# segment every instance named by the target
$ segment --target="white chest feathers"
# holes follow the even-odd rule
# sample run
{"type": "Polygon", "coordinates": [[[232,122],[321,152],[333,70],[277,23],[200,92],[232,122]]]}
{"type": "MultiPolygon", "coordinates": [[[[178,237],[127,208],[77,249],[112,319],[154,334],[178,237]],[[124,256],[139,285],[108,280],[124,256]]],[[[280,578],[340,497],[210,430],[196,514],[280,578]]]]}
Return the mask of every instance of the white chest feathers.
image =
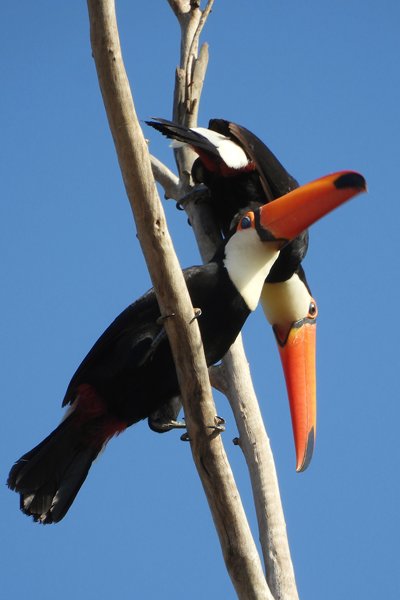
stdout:
{"type": "Polygon", "coordinates": [[[225,248],[225,258],[224,263],[231,280],[244,300],[246,304],[251,311],[255,310],[260,299],[262,289],[266,278],[279,253],[275,243],[271,242],[262,242],[254,229],[249,229],[236,232],[228,242],[225,248]]]}

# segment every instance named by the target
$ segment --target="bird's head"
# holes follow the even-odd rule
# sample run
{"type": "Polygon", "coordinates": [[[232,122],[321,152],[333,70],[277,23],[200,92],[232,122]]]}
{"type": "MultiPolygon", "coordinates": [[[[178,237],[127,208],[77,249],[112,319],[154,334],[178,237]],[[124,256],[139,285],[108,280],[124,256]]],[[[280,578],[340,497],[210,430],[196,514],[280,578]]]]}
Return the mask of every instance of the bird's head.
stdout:
{"type": "MultiPolygon", "coordinates": [[[[296,450],[296,471],[304,471],[310,462],[314,447],[316,428],[316,377],[315,360],[317,304],[310,292],[301,267],[286,281],[262,284],[259,288],[264,312],[274,331],[280,354],[288,391],[296,450]]],[[[246,234],[269,247],[268,270],[270,270],[279,250],[316,221],[338,206],[357,194],[366,190],[366,183],[363,176],[354,172],[346,171],[329,175],[297,188],[284,196],[260,207],[241,216],[237,228],[237,233],[245,239],[246,234]]],[[[243,287],[244,292],[243,296],[250,309],[254,309],[257,302],[248,292],[257,275],[247,273],[247,286],[243,287]]],[[[256,280],[258,287],[265,273],[256,280]]],[[[243,286],[244,276],[238,283],[243,286]]]]}

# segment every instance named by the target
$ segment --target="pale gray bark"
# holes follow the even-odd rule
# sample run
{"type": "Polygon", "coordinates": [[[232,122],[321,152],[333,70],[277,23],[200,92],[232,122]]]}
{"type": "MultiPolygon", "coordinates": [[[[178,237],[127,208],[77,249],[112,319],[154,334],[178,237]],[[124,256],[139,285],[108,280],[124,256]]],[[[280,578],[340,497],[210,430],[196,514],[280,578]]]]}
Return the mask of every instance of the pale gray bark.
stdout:
{"type": "Polygon", "coordinates": [[[163,188],[165,192],[165,197],[166,199],[179,197],[180,191],[180,181],[178,177],[171,171],[160,161],[152,155],[150,155],[152,170],[155,179],[163,188]]]}
{"type": "MultiPolygon", "coordinates": [[[[197,323],[193,318],[193,309],[166,225],[164,213],[156,191],[148,149],[138,122],[122,58],[113,0],[88,0],[92,48],[102,94],[125,186],[135,219],[138,235],[158,299],[161,315],[165,316],[165,327],[170,340],[178,375],[194,460],[204,487],[218,533],[226,564],[238,596],[244,599],[273,599],[264,577],[260,561],[219,435],[206,427],[214,422],[216,412],[212,397],[200,334],[197,323]]],[[[202,14],[196,2],[171,2],[171,6],[177,11],[189,5],[190,12],[196,15],[195,19],[188,18],[188,23],[198,37],[202,14]]],[[[189,47],[187,54],[189,59],[196,48],[189,47]]]]}
{"type": "MultiPolygon", "coordinates": [[[[221,367],[210,368],[210,375],[213,385],[227,396],[233,410],[239,433],[239,445],[243,451],[249,470],[258,522],[259,532],[268,585],[275,600],[298,600],[298,595],[274,461],[270,445],[253,386],[247,360],[240,335],[223,361],[221,367]]],[[[208,60],[208,47],[203,44],[198,57],[196,53],[201,27],[205,24],[198,9],[190,10],[191,1],[174,2],[169,1],[181,25],[181,47],[180,64],[177,70],[173,114],[174,120],[190,127],[197,126],[197,113],[208,60]],[[191,42],[194,30],[196,32],[195,41],[191,42]]],[[[199,195],[208,193],[203,190],[192,190],[190,178],[190,172],[195,154],[189,149],[183,149],[175,153],[180,177],[179,193],[186,195],[183,205],[189,217],[203,260],[207,261],[213,256],[221,239],[206,204],[199,201],[199,195]]],[[[207,2],[205,12],[211,10],[213,2],[207,2]]],[[[181,202],[183,198],[174,197],[181,202]]]]}

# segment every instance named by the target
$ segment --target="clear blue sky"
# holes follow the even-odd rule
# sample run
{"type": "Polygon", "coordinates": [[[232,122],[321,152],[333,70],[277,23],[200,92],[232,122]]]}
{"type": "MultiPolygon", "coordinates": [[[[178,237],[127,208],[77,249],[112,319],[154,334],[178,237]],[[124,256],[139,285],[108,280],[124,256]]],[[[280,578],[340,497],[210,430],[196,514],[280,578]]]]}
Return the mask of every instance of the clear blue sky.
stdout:
{"type": "MultiPolygon", "coordinates": [[[[296,475],[292,435],[284,385],[274,341],[260,311],[251,316],[243,332],[257,391],[275,456],[300,596],[308,600],[399,598],[399,434],[400,408],[398,387],[399,207],[399,5],[397,1],[375,2],[337,0],[226,2],[217,1],[202,38],[210,43],[210,62],[201,103],[200,124],[207,124],[209,117],[224,117],[245,125],[267,143],[301,183],[336,170],[353,168],[366,175],[370,194],[357,198],[313,228],[306,270],[319,307],[318,342],[318,435],[314,458],[308,472],[296,475]]],[[[47,435],[60,421],[62,396],[74,370],[103,329],[128,304],[150,287],[106,120],[90,50],[86,2],[2,2],[0,115],[2,137],[0,225],[2,338],[1,345],[1,477],[4,483],[13,461],[47,435]]],[[[111,443],[95,465],[65,520],[56,526],[40,527],[19,512],[17,496],[1,485],[1,587],[5,597],[101,600],[234,598],[234,593],[224,567],[212,521],[187,447],[175,432],[158,437],[142,422],[111,443]]],[[[178,27],[166,1],[130,2],[117,2],[124,55],[140,119],[170,116],[174,71],[178,58],[178,27]]],[[[243,456],[230,440],[237,434],[227,402],[220,396],[217,409],[229,422],[224,439],[253,529],[255,520],[243,456]]],[[[198,253],[184,214],[165,202],[169,223],[183,267],[198,263],[198,253]]],[[[152,152],[173,167],[172,154],[165,139],[148,129],[152,152]]]]}

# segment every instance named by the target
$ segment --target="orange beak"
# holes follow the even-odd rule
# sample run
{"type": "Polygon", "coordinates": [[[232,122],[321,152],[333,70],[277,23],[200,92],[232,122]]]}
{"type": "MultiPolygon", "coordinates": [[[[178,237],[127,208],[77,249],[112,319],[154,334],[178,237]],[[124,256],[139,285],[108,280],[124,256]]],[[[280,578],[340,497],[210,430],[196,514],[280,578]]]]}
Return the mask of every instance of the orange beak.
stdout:
{"type": "Polygon", "coordinates": [[[277,327],[273,327],[278,344],[282,366],[284,372],[289,400],[296,453],[296,471],[301,472],[307,468],[312,458],[316,433],[316,319],[305,318],[293,324],[285,340],[281,342],[277,327]]]}
{"type": "Polygon", "coordinates": [[[329,175],[302,186],[276,200],[262,206],[259,210],[259,225],[255,223],[260,236],[265,232],[264,236],[266,240],[271,239],[286,241],[293,239],[312,224],[337,207],[357,194],[366,190],[366,183],[364,177],[356,172],[344,171],[329,175]]]}
{"type": "MultiPolygon", "coordinates": [[[[304,471],[309,464],[313,453],[316,431],[316,318],[305,317],[292,324],[289,330],[285,331],[274,324],[274,331],[278,344],[288,392],[296,451],[296,471],[304,471]]],[[[284,242],[295,238],[317,220],[355,195],[366,190],[366,181],[360,174],[348,171],[332,174],[295,189],[284,196],[261,207],[259,213],[255,212],[255,226],[261,239],[267,241],[279,240],[284,242]]],[[[268,294],[265,285],[261,302],[268,304],[268,294]]]]}

